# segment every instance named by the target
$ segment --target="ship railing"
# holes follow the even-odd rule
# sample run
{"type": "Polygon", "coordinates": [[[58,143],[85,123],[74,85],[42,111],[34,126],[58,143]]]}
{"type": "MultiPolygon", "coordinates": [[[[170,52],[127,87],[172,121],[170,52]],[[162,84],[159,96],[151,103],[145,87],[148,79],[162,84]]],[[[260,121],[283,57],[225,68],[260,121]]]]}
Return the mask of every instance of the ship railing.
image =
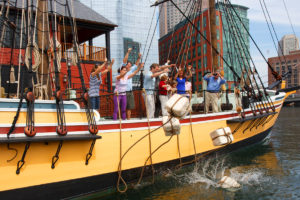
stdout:
{"type": "MultiPolygon", "coordinates": [[[[114,106],[113,98],[115,94],[102,88],[100,91],[99,99],[100,103],[100,108],[98,111],[100,114],[102,119],[112,119],[113,114],[114,106]]],[[[209,110],[206,113],[205,107],[205,103],[206,99],[205,98],[207,90],[200,90],[202,91],[193,92],[191,97],[190,102],[192,109],[192,114],[199,114],[212,113],[212,108],[213,107],[209,106],[209,110]]],[[[227,90],[225,91],[220,91],[218,101],[218,112],[236,111],[236,104],[233,90],[227,90]]],[[[135,102],[135,108],[131,110],[131,118],[146,118],[146,110],[145,103],[143,95],[143,90],[139,89],[132,91],[134,96],[135,102]]],[[[159,99],[158,90],[146,90],[146,92],[153,92],[155,96],[155,114],[154,114],[156,118],[162,116],[161,109],[161,105],[159,99]]],[[[85,105],[81,102],[82,90],[78,89],[76,91],[76,98],[70,98],[70,96],[66,95],[66,100],[74,100],[78,102],[81,106],[85,105]]],[[[247,101],[245,97],[243,104],[243,108],[248,108],[251,100],[247,101]]],[[[242,94],[243,97],[247,94],[242,94]]]]}
{"type": "MultiPolygon", "coordinates": [[[[93,61],[104,62],[106,57],[106,48],[102,47],[91,46],[87,45],[85,43],[80,45],[79,44],[79,49],[80,59],[84,61],[93,61]]],[[[62,58],[71,60],[76,56],[76,52],[74,50],[73,44],[69,43],[63,43],[62,46],[62,58]]]]}

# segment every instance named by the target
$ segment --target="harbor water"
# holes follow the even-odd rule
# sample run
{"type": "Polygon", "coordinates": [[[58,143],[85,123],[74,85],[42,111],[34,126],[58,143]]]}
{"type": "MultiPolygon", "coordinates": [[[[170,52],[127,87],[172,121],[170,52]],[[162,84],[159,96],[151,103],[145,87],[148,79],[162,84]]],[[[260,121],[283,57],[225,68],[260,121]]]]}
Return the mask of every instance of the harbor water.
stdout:
{"type": "Polygon", "coordinates": [[[279,118],[273,129],[269,143],[251,146],[226,155],[215,155],[210,158],[202,160],[196,165],[185,167],[180,170],[174,171],[169,170],[161,171],[159,175],[155,177],[155,183],[152,184],[146,181],[140,185],[128,190],[125,194],[113,193],[105,194],[93,194],[80,198],[95,200],[99,199],[110,200],[182,200],[186,199],[190,200],[207,199],[270,199],[300,199],[300,108],[289,107],[285,107],[280,114],[279,118]],[[224,189],[220,187],[219,181],[223,175],[229,176],[237,181],[242,187],[233,189],[224,189]]]}

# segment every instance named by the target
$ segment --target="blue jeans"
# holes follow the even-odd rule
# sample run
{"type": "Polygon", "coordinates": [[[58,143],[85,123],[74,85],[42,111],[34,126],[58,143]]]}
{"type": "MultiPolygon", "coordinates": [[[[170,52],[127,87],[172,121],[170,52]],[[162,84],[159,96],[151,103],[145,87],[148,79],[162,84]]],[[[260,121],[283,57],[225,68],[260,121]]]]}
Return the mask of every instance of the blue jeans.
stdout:
{"type": "Polygon", "coordinates": [[[99,110],[100,108],[100,97],[90,97],[90,101],[92,109],[94,109],[99,110]]]}

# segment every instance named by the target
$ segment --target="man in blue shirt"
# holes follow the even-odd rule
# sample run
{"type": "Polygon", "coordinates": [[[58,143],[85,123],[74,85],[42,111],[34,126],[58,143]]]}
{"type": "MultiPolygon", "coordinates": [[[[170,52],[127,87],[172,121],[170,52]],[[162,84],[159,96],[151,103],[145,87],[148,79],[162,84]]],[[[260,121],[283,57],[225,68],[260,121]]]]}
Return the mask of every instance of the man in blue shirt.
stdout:
{"type": "Polygon", "coordinates": [[[221,85],[226,83],[226,80],[221,76],[219,72],[216,72],[212,75],[208,75],[204,76],[204,80],[208,81],[207,82],[207,90],[205,94],[205,113],[208,113],[210,102],[212,105],[212,111],[214,112],[218,112],[218,106],[217,102],[219,97],[219,93],[221,85]]]}
{"type": "MultiPolygon", "coordinates": [[[[127,119],[131,119],[131,110],[135,108],[135,103],[132,85],[132,79],[128,79],[128,83],[126,91],[127,105],[126,104],[127,115],[127,119]]],[[[129,55],[132,50],[132,48],[129,48],[123,60],[123,62],[122,66],[126,66],[127,71],[127,75],[129,75],[133,73],[133,72],[137,70],[137,66],[140,64],[141,54],[138,55],[138,59],[137,59],[135,64],[132,67],[132,63],[129,61],[128,60],[129,55]]]]}
{"type": "Polygon", "coordinates": [[[172,66],[176,66],[173,64],[171,65],[159,66],[159,64],[153,63],[150,67],[150,71],[146,74],[144,76],[144,87],[146,91],[146,98],[144,95],[144,99],[145,97],[147,101],[146,104],[148,112],[148,117],[150,118],[154,118],[155,104],[154,92],[155,88],[155,78],[164,73],[168,72],[168,68],[172,66]]]}

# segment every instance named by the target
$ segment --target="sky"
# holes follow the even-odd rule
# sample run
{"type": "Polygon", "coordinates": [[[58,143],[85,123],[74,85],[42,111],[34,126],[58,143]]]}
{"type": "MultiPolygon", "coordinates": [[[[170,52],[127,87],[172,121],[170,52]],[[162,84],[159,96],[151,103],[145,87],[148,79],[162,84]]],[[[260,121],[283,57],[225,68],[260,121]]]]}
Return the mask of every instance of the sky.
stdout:
{"type": "MultiPolygon", "coordinates": [[[[250,33],[256,42],[266,58],[272,57],[276,57],[277,55],[276,49],[278,45],[275,37],[276,47],[275,47],[268,29],[268,27],[260,5],[260,0],[231,0],[231,3],[245,6],[249,8],[248,13],[248,17],[250,21],[250,33]]],[[[289,21],[287,13],[284,6],[284,2],[285,2],[295,33],[299,39],[300,35],[300,5],[299,0],[264,0],[268,9],[272,21],[279,40],[286,34],[293,34],[293,30],[289,21]]],[[[256,66],[264,82],[267,82],[267,65],[263,58],[259,52],[256,48],[253,43],[250,43],[250,48],[251,54],[256,64],[256,66]]]]}

